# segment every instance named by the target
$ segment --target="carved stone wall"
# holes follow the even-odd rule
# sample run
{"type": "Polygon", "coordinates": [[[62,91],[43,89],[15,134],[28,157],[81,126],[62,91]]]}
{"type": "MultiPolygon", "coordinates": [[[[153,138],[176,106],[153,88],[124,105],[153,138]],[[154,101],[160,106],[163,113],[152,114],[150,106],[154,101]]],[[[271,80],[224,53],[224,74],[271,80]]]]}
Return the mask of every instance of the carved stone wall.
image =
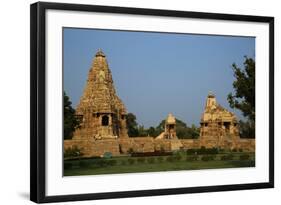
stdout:
{"type": "Polygon", "coordinates": [[[76,140],[64,140],[64,150],[71,148],[72,148],[75,146],[79,148],[83,154],[84,155],[81,157],[86,157],[101,156],[105,153],[108,152],[112,153],[112,155],[116,156],[120,155],[119,146],[119,144],[117,140],[105,139],[107,140],[91,140],[80,139],[76,140]]]}
{"type": "Polygon", "coordinates": [[[119,139],[118,141],[120,145],[120,149],[122,153],[128,153],[128,151],[139,152],[153,152],[154,150],[154,142],[153,144],[154,139],[151,137],[134,137],[136,138],[119,139]]]}
{"type": "Polygon", "coordinates": [[[199,149],[200,147],[200,140],[198,139],[182,139],[180,140],[182,144],[184,149],[199,149]]]}
{"type": "MultiPolygon", "coordinates": [[[[158,139],[154,139],[150,137],[140,137],[136,138],[132,138],[111,140],[112,139],[96,140],[64,140],[64,150],[76,146],[82,151],[84,157],[102,156],[106,152],[110,152],[114,156],[118,156],[121,154],[127,154],[131,151],[136,152],[146,152],[163,151],[168,152],[180,149],[186,150],[189,149],[199,149],[202,145],[199,139],[190,139],[176,140],[158,139]],[[181,147],[176,146],[181,144],[181,147]],[[180,144],[177,142],[179,140],[180,144]]],[[[241,149],[245,151],[255,152],[255,139],[240,139],[234,144],[230,141],[226,141],[219,147],[225,149],[241,149]]],[[[208,144],[208,148],[217,147],[215,144],[208,144]]]]}

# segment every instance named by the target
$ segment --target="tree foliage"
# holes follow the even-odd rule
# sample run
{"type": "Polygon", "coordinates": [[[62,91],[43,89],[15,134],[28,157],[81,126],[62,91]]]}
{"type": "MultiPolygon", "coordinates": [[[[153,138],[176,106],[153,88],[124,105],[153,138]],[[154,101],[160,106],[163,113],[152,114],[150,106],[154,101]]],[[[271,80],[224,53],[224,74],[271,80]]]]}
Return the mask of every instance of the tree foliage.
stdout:
{"type": "Polygon", "coordinates": [[[240,68],[234,63],[232,66],[234,72],[234,76],[236,79],[233,83],[234,93],[229,93],[228,98],[229,103],[232,108],[236,108],[242,111],[243,115],[249,119],[251,120],[255,120],[255,61],[251,58],[245,57],[244,66],[244,68],[240,68]]]}
{"type": "Polygon", "coordinates": [[[69,98],[64,91],[64,139],[72,139],[74,130],[79,127],[80,123],[79,119],[75,117],[75,111],[72,107],[71,105],[72,103],[69,98]]]}
{"type": "Polygon", "coordinates": [[[255,138],[255,122],[250,120],[246,121],[244,121],[240,120],[239,123],[239,127],[240,137],[243,138],[255,138]]]}
{"type": "Polygon", "coordinates": [[[128,135],[131,137],[135,137],[139,136],[138,124],[136,120],[136,116],[132,113],[128,113],[126,117],[127,128],[128,130],[128,135]]]}
{"type": "Polygon", "coordinates": [[[255,136],[255,60],[251,58],[245,57],[244,68],[240,68],[234,63],[232,67],[234,74],[235,79],[233,83],[234,93],[229,93],[228,97],[228,101],[231,107],[241,110],[244,117],[248,119],[245,121],[239,121],[240,135],[241,137],[254,138],[255,136]]]}

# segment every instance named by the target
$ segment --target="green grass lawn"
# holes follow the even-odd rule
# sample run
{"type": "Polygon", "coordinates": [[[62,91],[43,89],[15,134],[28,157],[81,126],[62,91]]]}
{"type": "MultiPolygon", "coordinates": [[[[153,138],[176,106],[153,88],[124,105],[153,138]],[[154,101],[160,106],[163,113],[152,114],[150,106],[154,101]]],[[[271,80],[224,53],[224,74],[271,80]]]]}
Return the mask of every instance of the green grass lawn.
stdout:
{"type": "Polygon", "coordinates": [[[168,156],[162,157],[127,157],[129,156],[121,157],[114,157],[110,159],[84,159],[68,160],[64,162],[64,176],[87,175],[108,174],[125,173],[148,172],[170,171],[187,170],[210,169],[227,168],[250,167],[255,167],[255,157],[254,153],[247,153],[250,157],[247,159],[241,160],[239,156],[244,154],[242,153],[232,153],[233,157],[232,159],[225,160],[221,160],[221,157],[227,154],[222,154],[212,155],[214,158],[209,161],[203,161],[202,158],[205,155],[198,156],[198,160],[192,161],[186,159],[189,155],[184,154],[180,154],[180,157],[176,158],[176,155],[172,158],[168,156]]]}

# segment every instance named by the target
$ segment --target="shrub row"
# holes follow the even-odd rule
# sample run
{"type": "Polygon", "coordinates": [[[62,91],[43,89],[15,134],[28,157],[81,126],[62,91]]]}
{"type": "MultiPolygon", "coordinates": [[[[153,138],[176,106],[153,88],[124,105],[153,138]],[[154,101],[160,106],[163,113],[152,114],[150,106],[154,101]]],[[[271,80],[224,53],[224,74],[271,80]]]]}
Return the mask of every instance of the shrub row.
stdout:
{"type": "Polygon", "coordinates": [[[64,168],[66,169],[70,169],[74,167],[75,165],[84,168],[91,168],[89,167],[95,168],[93,167],[97,168],[102,167],[113,166],[117,164],[117,161],[115,160],[107,160],[103,159],[99,158],[101,159],[89,160],[79,160],[76,164],[76,161],[69,160],[64,162],[64,168]]]}
{"type": "Polygon", "coordinates": [[[205,155],[201,157],[201,160],[204,161],[213,161],[214,160],[216,156],[212,154],[213,155],[205,155]]]}
{"type": "Polygon", "coordinates": [[[134,157],[142,157],[157,156],[168,156],[174,154],[171,152],[166,152],[156,151],[154,152],[135,152],[131,153],[131,156],[134,157]]]}
{"type": "Polygon", "coordinates": [[[235,148],[230,151],[235,152],[243,152],[243,149],[240,148],[238,149],[235,148]]]}
{"type": "Polygon", "coordinates": [[[199,157],[197,156],[199,155],[190,155],[192,156],[187,156],[186,159],[186,161],[190,162],[193,161],[197,161],[199,157]]]}
{"type": "Polygon", "coordinates": [[[221,156],[221,160],[224,161],[233,160],[234,156],[233,154],[229,154],[221,156]]]}
{"type": "Polygon", "coordinates": [[[249,160],[250,159],[250,155],[246,154],[242,154],[244,155],[240,155],[239,159],[242,160],[249,160]]]}
{"type": "Polygon", "coordinates": [[[213,154],[217,154],[219,153],[219,149],[217,148],[208,148],[202,147],[199,149],[188,149],[186,152],[186,154],[190,155],[199,154],[197,155],[202,155],[206,154],[208,155],[213,154]]]}
{"type": "MultiPolygon", "coordinates": [[[[162,156],[158,157],[149,157],[129,158],[126,160],[121,160],[120,163],[122,165],[132,165],[136,163],[140,164],[145,163],[154,164],[152,163],[159,162],[163,162],[164,160],[168,162],[174,162],[182,160],[182,156],[178,154],[179,155],[171,156],[167,156],[166,159],[162,156]]],[[[117,160],[112,159],[108,159],[98,158],[94,160],[81,160],[75,165],[77,166],[85,168],[94,167],[98,168],[101,167],[113,166],[117,164],[117,160]]],[[[201,160],[206,162],[215,160],[216,156],[215,154],[210,154],[208,155],[203,155],[201,158],[197,155],[189,155],[185,157],[185,161],[189,162],[201,160]]],[[[75,163],[72,160],[68,160],[64,162],[64,167],[65,169],[69,169],[73,168],[75,163]]],[[[229,154],[225,155],[221,155],[220,160],[224,161],[228,161],[233,160],[234,156],[233,154],[229,154]]],[[[240,161],[241,160],[249,160],[250,156],[248,154],[244,154],[239,156],[240,161]]]]}

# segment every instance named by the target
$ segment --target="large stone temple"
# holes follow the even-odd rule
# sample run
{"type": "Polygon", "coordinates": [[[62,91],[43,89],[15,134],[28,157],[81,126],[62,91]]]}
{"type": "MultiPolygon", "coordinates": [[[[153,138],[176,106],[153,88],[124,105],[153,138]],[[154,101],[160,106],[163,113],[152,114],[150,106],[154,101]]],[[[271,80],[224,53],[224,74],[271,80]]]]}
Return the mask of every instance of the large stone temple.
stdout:
{"type": "Polygon", "coordinates": [[[89,71],[84,91],[76,108],[76,115],[81,121],[80,127],[75,130],[73,139],[69,140],[64,140],[64,149],[78,147],[83,153],[83,157],[101,156],[108,152],[115,156],[126,154],[132,152],[146,152],[165,151],[169,152],[182,149],[191,149],[203,147],[218,147],[228,149],[241,149],[255,151],[255,139],[240,139],[239,134],[239,130],[236,116],[217,103],[214,94],[210,93],[207,97],[205,108],[201,118],[200,126],[200,135],[198,139],[178,139],[176,127],[176,117],[170,113],[165,120],[164,130],[157,138],[149,137],[128,137],[126,119],[127,111],[125,106],[121,100],[117,95],[114,85],[112,75],[105,55],[100,49],[95,55],[89,71]]]}
{"type": "Polygon", "coordinates": [[[125,107],[123,103],[116,93],[114,86],[112,77],[105,54],[100,50],[96,54],[91,67],[89,71],[87,82],[82,96],[78,105],[76,109],[76,115],[79,116],[82,122],[80,128],[75,131],[74,135],[74,139],[97,139],[124,138],[128,137],[126,125],[126,116],[127,112],[125,107]]]}

